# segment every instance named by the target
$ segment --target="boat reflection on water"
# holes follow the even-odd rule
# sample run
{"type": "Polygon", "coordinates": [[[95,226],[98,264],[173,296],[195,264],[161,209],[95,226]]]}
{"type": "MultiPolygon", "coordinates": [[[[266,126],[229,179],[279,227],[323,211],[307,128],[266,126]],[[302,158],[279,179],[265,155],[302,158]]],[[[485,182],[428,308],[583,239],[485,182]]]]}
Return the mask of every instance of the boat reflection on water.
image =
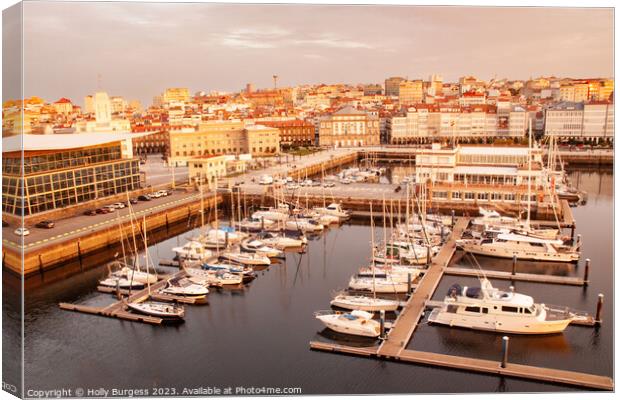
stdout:
{"type": "MultiPolygon", "coordinates": [[[[475,357],[497,357],[500,353],[503,334],[469,329],[465,328],[436,325],[432,325],[433,329],[433,334],[437,335],[437,339],[444,349],[449,349],[446,354],[456,354],[460,355],[469,354],[475,357]]],[[[530,336],[510,335],[510,354],[522,354],[535,353],[539,351],[543,351],[547,354],[571,353],[571,346],[562,332],[557,334],[539,335],[530,336]]]]}
{"type": "MultiPolygon", "coordinates": [[[[517,265],[516,269],[517,273],[539,274],[544,275],[567,276],[577,276],[577,264],[558,262],[543,262],[535,261],[517,260],[517,265]]],[[[511,272],[513,260],[509,259],[479,255],[475,255],[475,259],[483,270],[487,270],[507,272],[511,272]]],[[[472,256],[458,249],[450,263],[449,267],[464,268],[476,268],[472,256]]]]}
{"type": "Polygon", "coordinates": [[[375,339],[370,337],[358,336],[341,333],[334,331],[328,328],[324,328],[324,329],[316,334],[322,339],[326,339],[331,342],[344,346],[357,347],[373,347],[378,346],[381,342],[379,339],[375,339]]]}

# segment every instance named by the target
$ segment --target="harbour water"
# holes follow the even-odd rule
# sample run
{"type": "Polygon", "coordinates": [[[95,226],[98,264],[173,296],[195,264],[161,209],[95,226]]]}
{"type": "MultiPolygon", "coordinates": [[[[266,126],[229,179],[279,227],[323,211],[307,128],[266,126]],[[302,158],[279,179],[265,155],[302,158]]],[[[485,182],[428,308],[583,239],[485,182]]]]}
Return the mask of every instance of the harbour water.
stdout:
{"type": "MultiPolygon", "coordinates": [[[[333,292],[346,286],[350,276],[369,259],[369,226],[352,222],[311,240],[306,254],[288,253],[285,261],[258,273],[258,278],[242,290],[212,289],[208,305],[186,307],[186,322],[177,326],[153,326],[64,311],[58,308],[59,302],[100,305],[112,302],[112,296],[96,292],[96,283],[107,271],[102,267],[26,292],[25,323],[25,376],[28,389],[46,390],[59,388],[110,389],[170,388],[168,394],[182,394],[183,388],[216,387],[300,387],[302,394],[431,393],[515,391],[558,391],[575,390],[570,387],[435,368],[311,351],[307,343],[312,340],[344,341],[342,337],[326,334],[312,312],[328,308],[333,292]]],[[[613,376],[613,176],[611,170],[571,172],[572,181],[590,195],[587,204],[574,209],[578,232],[584,237],[582,261],[577,266],[519,262],[519,271],[582,276],[584,259],[591,258],[590,284],[587,288],[517,282],[513,284],[518,292],[532,295],[537,301],[566,306],[594,313],[598,293],[604,293],[603,325],[599,329],[570,326],[564,334],[542,337],[511,337],[509,361],[613,376]]],[[[501,358],[501,334],[485,333],[421,324],[408,348],[496,360],[501,358]]],[[[172,258],[171,248],[191,237],[190,231],[149,247],[153,260],[172,258]]],[[[452,282],[475,283],[474,279],[448,276],[442,280],[434,298],[441,299],[452,282]]],[[[477,257],[483,268],[509,270],[512,262],[477,257]]],[[[468,259],[457,255],[452,263],[468,267],[468,259]]],[[[498,287],[508,288],[510,281],[491,281],[498,287]]],[[[382,237],[381,229],[377,227],[376,236],[382,237]]]]}

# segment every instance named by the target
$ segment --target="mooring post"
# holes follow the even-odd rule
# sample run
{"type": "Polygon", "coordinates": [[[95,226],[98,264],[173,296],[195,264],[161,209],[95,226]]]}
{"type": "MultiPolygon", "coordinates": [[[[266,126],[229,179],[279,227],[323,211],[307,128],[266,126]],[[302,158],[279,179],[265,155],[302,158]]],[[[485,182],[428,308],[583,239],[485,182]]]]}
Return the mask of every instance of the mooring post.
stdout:
{"type": "Polygon", "coordinates": [[[579,249],[581,245],[582,241],[582,237],[581,234],[578,234],[577,237],[577,246],[576,244],[577,249],[579,249]]]}
{"type": "Polygon", "coordinates": [[[426,267],[428,268],[430,267],[431,257],[431,248],[429,244],[427,247],[427,254],[426,267]]]}
{"type": "Polygon", "coordinates": [[[407,274],[407,296],[409,297],[412,291],[411,273],[409,271],[407,274]]]}
{"type": "Polygon", "coordinates": [[[584,286],[587,286],[588,284],[589,273],[590,265],[591,260],[588,257],[585,261],[584,278],[583,277],[584,286]]]}
{"type": "Polygon", "coordinates": [[[120,290],[120,281],[118,278],[116,281],[116,296],[119,301],[122,297],[120,290]]]}
{"type": "Polygon", "coordinates": [[[602,321],[601,316],[603,303],[604,295],[599,293],[598,296],[597,306],[596,310],[595,321],[595,325],[599,327],[602,323],[602,321]]]}
{"type": "Polygon", "coordinates": [[[452,228],[454,228],[455,222],[455,210],[451,210],[451,224],[452,228]]]}
{"type": "Polygon", "coordinates": [[[39,271],[43,276],[44,270],[42,258],[42,255],[40,254],[38,255],[39,263],[39,271]]]}
{"type": "Polygon", "coordinates": [[[80,241],[78,238],[77,243],[78,257],[80,266],[80,270],[83,271],[83,264],[81,248],[80,241]]]}
{"type": "Polygon", "coordinates": [[[441,241],[442,245],[444,242],[444,226],[445,225],[441,224],[441,229],[440,233],[441,241]]]}
{"type": "Polygon", "coordinates": [[[380,310],[380,337],[381,339],[385,339],[385,310],[380,310]]]}
{"type": "Polygon", "coordinates": [[[508,356],[509,338],[508,336],[503,336],[502,341],[502,357],[501,368],[506,368],[508,360],[508,356]]]}
{"type": "Polygon", "coordinates": [[[571,241],[575,240],[574,239],[575,229],[575,224],[572,224],[571,227],[571,241]]]}
{"type": "Polygon", "coordinates": [[[225,233],[225,248],[228,248],[229,242],[229,234],[227,230],[225,233]]]}
{"type": "Polygon", "coordinates": [[[514,276],[516,274],[517,258],[516,254],[513,255],[512,264],[512,275],[514,276]]]}

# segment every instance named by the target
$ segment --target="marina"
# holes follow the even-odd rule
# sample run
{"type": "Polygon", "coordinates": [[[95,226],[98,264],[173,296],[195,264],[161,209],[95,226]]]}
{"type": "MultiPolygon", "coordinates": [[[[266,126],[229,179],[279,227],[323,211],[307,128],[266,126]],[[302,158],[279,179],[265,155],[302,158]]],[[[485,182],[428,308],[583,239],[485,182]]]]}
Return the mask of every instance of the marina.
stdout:
{"type": "MultiPolygon", "coordinates": [[[[482,353],[478,355],[472,354],[461,355],[443,354],[439,351],[437,356],[431,356],[436,353],[432,346],[428,347],[423,343],[429,341],[424,339],[430,326],[423,323],[417,325],[411,321],[419,321],[421,315],[425,315],[431,306],[438,305],[438,300],[433,300],[433,293],[443,293],[442,282],[448,277],[463,279],[470,279],[466,274],[473,269],[464,266],[465,257],[459,256],[460,251],[448,245],[452,240],[451,236],[442,247],[440,253],[434,257],[429,269],[419,281],[411,285],[412,296],[399,301],[399,305],[403,307],[403,311],[397,311],[395,320],[386,318],[384,326],[388,333],[388,340],[377,343],[367,343],[349,340],[341,337],[325,340],[327,333],[322,332],[312,339],[312,348],[326,349],[330,346],[345,349],[341,351],[335,350],[330,351],[369,356],[373,358],[401,361],[395,365],[396,370],[415,368],[414,364],[421,365],[433,365],[451,369],[462,369],[469,365],[476,365],[466,370],[487,374],[538,380],[536,374],[543,373],[547,374],[551,370],[563,370],[563,366],[543,366],[520,359],[514,343],[518,344],[520,339],[511,337],[512,346],[509,358],[508,368],[500,370],[495,359],[499,360],[502,352],[498,350],[495,355],[482,353]],[[435,279],[425,279],[434,273],[436,274],[435,279]],[[378,355],[381,348],[384,353],[388,356],[378,355]],[[470,359],[481,360],[475,363],[469,362],[470,359]],[[374,349],[374,354],[367,349],[374,349]],[[424,297],[421,293],[428,293],[424,297]]],[[[368,230],[363,220],[356,220],[337,227],[332,227],[321,234],[309,239],[305,255],[294,252],[287,252],[282,264],[271,265],[262,271],[257,271],[257,280],[238,288],[215,287],[210,289],[209,305],[192,305],[191,300],[176,299],[178,303],[187,305],[185,322],[175,328],[160,327],[156,329],[163,329],[160,335],[169,336],[163,332],[172,329],[186,331],[203,319],[199,316],[209,310],[208,314],[216,313],[226,315],[232,304],[245,304],[244,309],[250,305],[246,302],[259,293],[263,296],[267,295],[260,287],[277,287],[292,297],[283,303],[277,302],[276,309],[287,304],[298,304],[294,308],[299,313],[301,304],[291,300],[300,296],[306,299],[315,299],[301,309],[307,310],[298,317],[309,321],[313,320],[312,315],[314,311],[325,307],[330,297],[326,291],[341,285],[345,285],[348,279],[347,270],[340,267],[334,269],[328,266],[343,264],[334,251],[339,238],[350,236],[354,232],[358,231],[358,249],[347,250],[345,258],[350,258],[351,252],[362,255],[345,262],[345,264],[356,268],[368,261],[368,230]],[[328,275],[333,283],[325,288],[323,283],[323,273],[328,275]],[[366,232],[363,238],[359,236],[360,232],[366,232]],[[234,299],[233,303],[226,305],[234,299]],[[305,287],[312,282],[311,286],[305,287]],[[252,296],[246,300],[242,299],[252,296]],[[280,286],[285,282],[285,286],[280,286]]],[[[64,298],[61,312],[66,313],[65,309],[73,309],[78,313],[73,313],[72,318],[89,318],[89,313],[102,322],[94,325],[105,324],[110,318],[97,317],[105,312],[114,319],[124,320],[130,323],[144,322],[136,325],[159,325],[157,319],[125,311],[114,304],[120,304],[114,297],[118,294],[114,288],[100,288],[108,300],[98,299],[91,294],[84,298],[64,298]]],[[[547,285],[556,280],[562,284],[552,286],[571,288],[577,285],[584,275],[576,276],[569,272],[568,276],[555,275],[558,272],[544,273],[531,271],[535,263],[518,260],[516,273],[512,279],[516,285],[547,285]],[[521,280],[521,273],[525,279],[531,274],[530,280],[521,280]]],[[[160,265],[160,269],[165,271],[168,279],[180,273],[178,261],[173,260],[174,254],[164,248],[171,249],[182,244],[177,238],[149,246],[155,263],[160,265]]],[[[579,373],[573,374],[567,370],[567,374],[557,373],[553,379],[546,379],[548,383],[604,389],[609,388],[610,382],[603,377],[593,378],[587,374],[579,373]]],[[[505,266],[503,270],[494,270],[480,259],[484,271],[490,279],[501,279],[497,282],[505,281],[502,277],[511,274],[512,259],[498,264],[505,266]]],[[[596,294],[600,286],[597,282],[600,271],[596,268],[601,261],[595,260],[590,268],[588,293],[595,293],[586,297],[596,301],[596,294]]],[[[604,331],[608,329],[609,318],[601,317],[605,322],[592,328],[586,327],[596,325],[593,320],[583,321],[583,327],[568,328],[582,330],[595,329],[604,331]]],[[[470,218],[455,216],[455,232],[459,234],[469,222],[470,218]]],[[[380,239],[383,235],[380,221],[381,216],[376,214],[377,228],[376,237],[380,239]]],[[[318,352],[316,357],[310,357],[315,365],[322,364],[319,359],[327,356],[322,352],[318,352]]],[[[594,313],[596,304],[588,306],[582,305],[576,307],[594,313]]],[[[181,234],[181,239],[196,237],[198,231],[181,234]]],[[[297,343],[295,347],[307,348],[307,338],[305,345],[298,340],[292,341],[297,343]]],[[[251,308],[262,308],[274,303],[268,302],[263,305],[257,304],[251,308]]],[[[609,314],[611,306],[602,308],[602,315],[609,314]]],[[[273,379],[271,374],[261,374],[263,379],[273,379]]],[[[522,387],[528,386],[520,379],[516,384],[522,387]]],[[[570,209],[571,213],[581,211],[581,207],[570,209]]],[[[537,390],[556,387],[541,385],[537,390]]],[[[578,224],[576,232],[585,236],[578,224]]],[[[474,381],[484,381],[484,378],[470,378],[474,381]]],[[[279,373],[290,378],[295,374],[279,373]]],[[[274,346],[281,346],[283,341],[279,340],[274,346]]],[[[471,339],[480,334],[470,333],[471,339]]],[[[121,291],[121,295],[128,295],[128,291],[121,291]]],[[[584,240],[585,247],[592,244],[584,240]]],[[[308,357],[301,352],[298,357],[308,357]]],[[[555,339],[531,339],[546,341],[555,339]]],[[[248,309],[244,314],[249,319],[248,309]]],[[[431,372],[424,370],[427,377],[431,372]]],[[[475,279],[475,272],[469,272],[475,279]]],[[[347,240],[347,246],[351,246],[351,242],[347,240]]],[[[222,223],[228,223],[225,218],[222,223]]],[[[165,278],[159,282],[166,282],[165,278]]],[[[449,373],[445,370],[442,374],[449,373]]],[[[90,324],[95,323],[91,319],[90,324]]],[[[370,389],[365,387],[366,392],[370,389]]]]}

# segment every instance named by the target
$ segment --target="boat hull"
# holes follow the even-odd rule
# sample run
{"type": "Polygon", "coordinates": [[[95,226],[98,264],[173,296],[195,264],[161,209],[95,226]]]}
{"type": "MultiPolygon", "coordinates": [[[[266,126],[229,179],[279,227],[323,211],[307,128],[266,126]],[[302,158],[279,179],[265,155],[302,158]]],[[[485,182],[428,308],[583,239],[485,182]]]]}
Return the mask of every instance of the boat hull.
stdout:
{"type": "Polygon", "coordinates": [[[512,259],[514,255],[520,260],[544,261],[561,262],[571,263],[579,261],[579,256],[574,254],[566,253],[535,252],[522,250],[512,250],[499,247],[492,247],[468,243],[465,243],[460,246],[464,251],[480,255],[512,259]]]}
{"type": "Polygon", "coordinates": [[[452,327],[457,327],[478,330],[491,331],[505,333],[529,335],[534,335],[555,334],[563,332],[570,323],[571,319],[548,321],[525,321],[517,317],[514,321],[499,321],[493,318],[472,316],[445,312],[436,308],[431,314],[427,320],[431,323],[446,325],[452,327]]]}

